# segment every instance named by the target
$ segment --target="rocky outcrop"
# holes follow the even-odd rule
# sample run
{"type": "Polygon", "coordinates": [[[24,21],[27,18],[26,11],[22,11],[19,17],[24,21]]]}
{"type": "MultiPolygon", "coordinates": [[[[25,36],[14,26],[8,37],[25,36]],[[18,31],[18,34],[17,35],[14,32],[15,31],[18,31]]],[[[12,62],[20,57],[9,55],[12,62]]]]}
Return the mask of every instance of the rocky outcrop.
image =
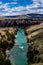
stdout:
{"type": "Polygon", "coordinates": [[[21,19],[23,20],[19,19],[14,20],[16,19],[7,19],[3,20],[4,19],[0,20],[0,27],[14,27],[15,26],[24,27],[36,24],[40,24],[42,22],[36,21],[34,21],[30,19],[31,20],[27,19],[21,19]]]}

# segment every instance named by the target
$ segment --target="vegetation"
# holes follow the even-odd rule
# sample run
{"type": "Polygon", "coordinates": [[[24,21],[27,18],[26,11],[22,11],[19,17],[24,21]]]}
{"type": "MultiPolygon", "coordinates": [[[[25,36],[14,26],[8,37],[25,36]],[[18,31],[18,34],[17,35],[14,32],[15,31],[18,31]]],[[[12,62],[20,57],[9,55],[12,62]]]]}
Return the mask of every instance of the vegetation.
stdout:
{"type": "Polygon", "coordinates": [[[11,63],[9,59],[6,60],[2,54],[0,52],[0,65],[11,65],[11,63]]]}
{"type": "Polygon", "coordinates": [[[5,32],[4,30],[5,34],[1,34],[0,32],[0,65],[11,65],[11,63],[9,59],[6,59],[6,50],[8,49],[9,50],[14,46],[15,42],[14,43],[15,35],[15,31],[13,32],[9,32],[9,30],[5,30],[5,32]]]}
{"type": "Polygon", "coordinates": [[[25,32],[27,39],[27,43],[29,44],[28,49],[27,55],[28,61],[27,59],[28,64],[31,63],[29,64],[35,65],[36,62],[36,65],[39,64],[40,65],[40,63],[42,63],[41,65],[43,65],[43,24],[42,22],[41,24],[29,26],[28,28],[25,28],[25,32]]]}
{"type": "Polygon", "coordinates": [[[32,64],[41,62],[42,64],[43,62],[43,38],[41,37],[40,37],[35,40],[34,41],[32,45],[31,42],[28,48],[27,56],[28,60],[27,59],[28,64],[31,63],[32,64]]]}

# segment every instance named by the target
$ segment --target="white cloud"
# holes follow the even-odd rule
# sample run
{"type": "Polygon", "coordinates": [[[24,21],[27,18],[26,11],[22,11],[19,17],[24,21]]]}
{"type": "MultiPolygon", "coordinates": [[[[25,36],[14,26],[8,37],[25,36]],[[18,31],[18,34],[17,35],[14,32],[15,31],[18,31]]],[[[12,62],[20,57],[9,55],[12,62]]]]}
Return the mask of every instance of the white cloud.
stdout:
{"type": "Polygon", "coordinates": [[[3,3],[1,2],[0,2],[1,5],[3,3]]]}
{"type": "Polygon", "coordinates": [[[17,4],[17,2],[12,2],[9,4],[17,4]]]}
{"type": "MultiPolygon", "coordinates": [[[[43,8],[41,10],[40,7],[43,7],[43,1],[43,0],[31,0],[34,2],[32,4],[25,6],[12,7],[11,9],[9,6],[9,4],[17,4],[17,2],[5,3],[4,5],[1,1],[0,4],[1,4],[0,7],[0,16],[1,16],[14,15],[20,15],[30,13],[39,13],[43,14],[43,8]],[[2,8],[2,12],[1,10],[2,8]]],[[[15,0],[15,1],[16,1],[17,0],[15,0]]]]}

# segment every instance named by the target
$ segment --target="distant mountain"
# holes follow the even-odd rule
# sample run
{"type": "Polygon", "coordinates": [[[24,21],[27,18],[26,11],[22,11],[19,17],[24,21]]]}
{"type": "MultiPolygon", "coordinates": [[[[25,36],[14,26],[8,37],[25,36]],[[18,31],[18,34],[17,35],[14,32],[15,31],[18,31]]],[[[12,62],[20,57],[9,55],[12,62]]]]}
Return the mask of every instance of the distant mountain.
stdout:
{"type": "Polygon", "coordinates": [[[22,15],[10,16],[0,16],[0,20],[5,19],[28,19],[31,18],[29,19],[34,18],[43,18],[43,14],[35,14],[31,13],[31,14],[22,15]]]}
{"type": "Polygon", "coordinates": [[[35,14],[31,13],[31,14],[22,15],[12,16],[6,16],[4,17],[11,18],[43,18],[43,14],[35,14]]]}
{"type": "Polygon", "coordinates": [[[33,13],[27,15],[31,16],[29,17],[36,18],[43,18],[43,14],[31,14],[33,13]]]}

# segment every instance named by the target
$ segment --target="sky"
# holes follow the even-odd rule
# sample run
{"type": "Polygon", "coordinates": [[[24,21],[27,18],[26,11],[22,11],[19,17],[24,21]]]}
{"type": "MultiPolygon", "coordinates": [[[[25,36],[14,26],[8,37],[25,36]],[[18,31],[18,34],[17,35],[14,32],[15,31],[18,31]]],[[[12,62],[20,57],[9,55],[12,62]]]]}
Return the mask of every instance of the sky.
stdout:
{"type": "Polygon", "coordinates": [[[0,16],[10,16],[21,15],[33,13],[39,14],[43,14],[43,0],[0,0],[0,16]]]}

